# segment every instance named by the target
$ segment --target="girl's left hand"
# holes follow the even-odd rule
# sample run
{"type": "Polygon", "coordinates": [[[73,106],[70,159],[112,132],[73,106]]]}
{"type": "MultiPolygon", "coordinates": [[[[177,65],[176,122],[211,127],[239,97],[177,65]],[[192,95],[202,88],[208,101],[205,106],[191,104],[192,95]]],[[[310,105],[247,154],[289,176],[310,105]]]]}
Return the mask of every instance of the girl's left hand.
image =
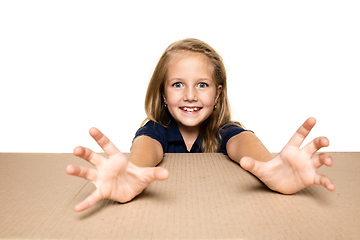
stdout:
{"type": "Polygon", "coordinates": [[[324,186],[331,191],[335,190],[335,186],[328,177],[317,173],[316,170],[323,165],[331,166],[333,162],[331,156],[326,153],[322,153],[314,155],[321,148],[329,146],[329,140],[325,137],[318,137],[301,149],[299,149],[301,145],[317,121],[313,118],[309,118],[304,123],[297,131],[279,154],[275,158],[268,162],[260,162],[248,157],[243,157],[240,162],[241,167],[250,172],[260,179],[265,184],[271,189],[278,192],[286,194],[291,194],[305,188],[316,184],[324,186]]]}

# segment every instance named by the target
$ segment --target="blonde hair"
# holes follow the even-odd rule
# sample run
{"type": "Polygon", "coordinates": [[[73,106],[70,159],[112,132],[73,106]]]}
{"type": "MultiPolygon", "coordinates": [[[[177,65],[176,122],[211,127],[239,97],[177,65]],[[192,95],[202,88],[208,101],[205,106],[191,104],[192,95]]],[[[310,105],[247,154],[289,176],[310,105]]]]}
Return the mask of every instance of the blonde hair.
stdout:
{"type": "MultiPolygon", "coordinates": [[[[201,148],[203,152],[219,152],[219,130],[227,124],[234,124],[231,121],[231,113],[227,95],[226,72],[221,56],[210,46],[206,43],[197,39],[189,38],[172,43],[165,51],[156,66],[149,83],[145,99],[145,111],[147,115],[147,119],[144,120],[143,125],[146,121],[151,120],[161,124],[165,127],[168,125],[173,118],[172,117],[165,105],[163,96],[164,92],[164,88],[167,76],[167,72],[170,61],[173,59],[175,54],[184,51],[188,51],[197,53],[201,53],[208,57],[212,65],[213,77],[216,89],[221,85],[222,89],[215,108],[210,116],[201,124],[200,131],[200,136],[202,144],[201,148]]],[[[234,123],[236,124],[241,126],[240,123],[234,123]]]]}

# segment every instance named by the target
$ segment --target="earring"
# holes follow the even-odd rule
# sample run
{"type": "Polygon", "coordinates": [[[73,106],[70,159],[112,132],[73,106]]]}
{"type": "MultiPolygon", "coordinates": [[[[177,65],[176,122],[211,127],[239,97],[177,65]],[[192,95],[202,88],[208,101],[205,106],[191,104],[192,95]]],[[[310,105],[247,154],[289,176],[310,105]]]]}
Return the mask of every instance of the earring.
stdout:
{"type": "Polygon", "coordinates": [[[164,107],[167,108],[166,98],[163,96],[164,103],[164,107]]]}
{"type": "Polygon", "coordinates": [[[214,111],[216,108],[216,104],[214,104],[213,109],[214,111]]]}

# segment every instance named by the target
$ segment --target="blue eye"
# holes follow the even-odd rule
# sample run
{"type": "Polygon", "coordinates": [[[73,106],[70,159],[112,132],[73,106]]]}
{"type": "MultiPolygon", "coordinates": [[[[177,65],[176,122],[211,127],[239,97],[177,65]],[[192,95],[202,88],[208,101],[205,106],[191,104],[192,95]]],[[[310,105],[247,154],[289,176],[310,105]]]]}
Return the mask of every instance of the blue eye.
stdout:
{"type": "Polygon", "coordinates": [[[201,88],[205,88],[209,85],[205,83],[203,83],[202,82],[198,84],[198,87],[201,88]]]}
{"type": "Polygon", "coordinates": [[[172,86],[176,88],[179,88],[183,86],[183,84],[179,82],[176,83],[175,82],[172,86]]]}

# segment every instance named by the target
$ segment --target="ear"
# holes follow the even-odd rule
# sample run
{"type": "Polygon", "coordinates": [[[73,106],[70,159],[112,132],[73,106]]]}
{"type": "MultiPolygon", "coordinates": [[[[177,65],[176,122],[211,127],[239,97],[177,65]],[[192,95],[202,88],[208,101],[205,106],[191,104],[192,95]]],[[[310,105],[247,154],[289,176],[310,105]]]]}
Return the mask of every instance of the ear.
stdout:
{"type": "Polygon", "coordinates": [[[216,93],[214,104],[216,104],[219,97],[222,91],[222,85],[219,85],[217,90],[216,93]]]}
{"type": "Polygon", "coordinates": [[[167,105],[167,101],[165,95],[166,94],[162,94],[163,99],[165,106],[167,105]]]}

